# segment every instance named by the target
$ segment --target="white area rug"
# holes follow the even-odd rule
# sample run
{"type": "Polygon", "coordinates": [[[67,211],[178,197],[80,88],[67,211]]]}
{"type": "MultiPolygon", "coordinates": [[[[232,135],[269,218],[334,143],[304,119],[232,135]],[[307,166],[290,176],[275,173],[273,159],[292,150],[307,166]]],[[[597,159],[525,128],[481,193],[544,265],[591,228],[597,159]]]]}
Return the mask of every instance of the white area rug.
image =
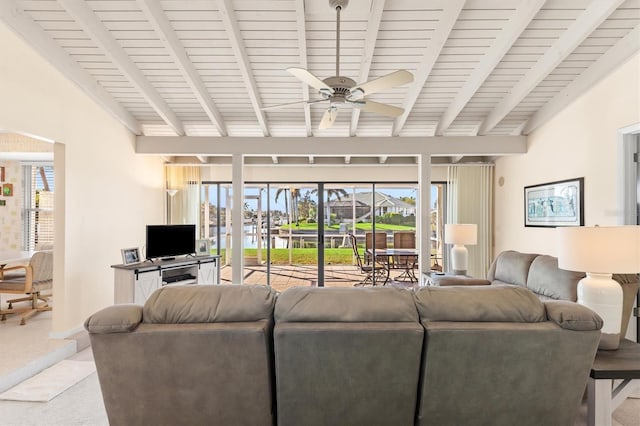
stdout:
{"type": "Polygon", "coordinates": [[[47,402],[96,371],[95,363],[90,361],[83,361],[63,360],[8,390],[0,395],[0,400],[28,401],[37,402],[47,402]]]}

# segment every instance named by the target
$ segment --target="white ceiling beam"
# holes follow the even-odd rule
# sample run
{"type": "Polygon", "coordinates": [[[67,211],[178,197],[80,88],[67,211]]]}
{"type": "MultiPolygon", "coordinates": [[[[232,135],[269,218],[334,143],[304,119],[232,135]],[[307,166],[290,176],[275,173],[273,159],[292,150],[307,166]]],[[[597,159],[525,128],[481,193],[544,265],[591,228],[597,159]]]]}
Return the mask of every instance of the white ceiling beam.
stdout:
{"type": "MultiPolygon", "coordinates": [[[[373,0],[367,22],[367,28],[360,67],[360,71],[358,79],[356,83],[359,84],[366,82],[368,79],[377,39],[385,4],[385,0],[373,0]]],[[[350,128],[349,132],[350,136],[356,136],[360,112],[360,108],[352,108],[352,114],[350,128]]]]}
{"type": "Polygon", "coordinates": [[[194,95],[211,121],[216,127],[221,136],[227,136],[228,134],[223,118],[213,101],[197,70],[196,69],[166,16],[160,2],[156,0],[137,0],[137,4],[146,16],[149,22],[160,37],[161,41],[174,60],[186,82],[192,90],[194,95]]]}
{"type": "Polygon", "coordinates": [[[382,164],[386,163],[387,159],[388,161],[388,156],[384,155],[379,157],[379,163],[382,164]]]}
{"type": "Polygon", "coordinates": [[[78,24],[106,54],[117,68],[122,72],[156,112],[173,130],[178,135],[185,135],[182,123],[151,84],[137,67],[110,32],[98,18],[85,1],[79,0],[59,0],[59,2],[78,24]]]}
{"type": "MultiPolygon", "coordinates": [[[[298,42],[298,47],[300,58],[300,67],[306,69],[308,68],[306,35],[306,24],[304,0],[296,0],[295,4],[296,10],[296,23],[298,42]]],[[[311,118],[310,109],[310,104],[306,103],[304,107],[305,127],[307,136],[312,136],[311,118]]],[[[302,83],[302,90],[303,100],[308,102],[310,98],[309,93],[309,87],[306,83],[302,83]]]]}
{"type": "Polygon", "coordinates": [[[139,154],[168,155],[203,155],[216,156],[223,155],[306,156],[383,156],[387,155],[418,156],[422,154],[442,156],[460,155],[473,156],[526,154],[527,150],[526,136],[480,136],[470,137],[466,136],[434,137],[380,137],[356,138],[348,137],[271,137],[268,144],[263,137],[208,137],[186,136],[180,137],[154,136],[137,136],[135,152],[139,154]]]}
{"type": "Polygon", "coordinates": [[[407,91],[407,95],[403,103],[404,113],[395,119],[392,130],[392,136],[398,136],[404,125],[424,86],[439,55],[463,7],[465,0],[454,0],[447,2],[438,25],[431,39],[427,45],[424,55],[414,75],[414,81],[407,91]]]}
{"type": "Polygon", "coordinates": [[[208,159],[207,156],[199,155],[196,156],[196,157],[202,164],[206,164],[208,163],[208,159]]]}
{"type": "Polygon", "coordinates": [[[274,156],[276,155],[272,156],[271,156],[273,164],[278,164],[279,160],[278,161],[278,156],[274,156]]]}
{"type": "Polygon", "coordinates": [[[243,44],[241,33],[235,15],[231,0],[218,0],[219,11],[222,19],[223,24],[233,51],[245,85],[249,99],[254,110],[255,114],[264,136],[269,136],[266,116],[262,108],[262,104],[253,75],[249,66],[249,60],[243,44]]]}
{"type": "Polygon", "coordinates": [[[314,164],[315,160],[314,161],[314,156],[308,156],[309,165],[310,164],[314,164]]]}
{"type": "Polygon", "coordinates": [[[501,122],[532,90],[588,37],[624,0],[599,0],[592,1],[584,12],[570,25],[558,39],[545,53],[527,72],[524,76],[489,114],[481,127],[480,134],[485,135],[501,122]]]}
{"type": "Polygon", "coordinates": [[[446,131],[473,96],[509,50],[544,4],[546,0],[521,0],[519,5],[483,57],[442,116],[438,123],[435,134],[440,136],[446,131]]]}
{"type": "Polygon", "coordinates": [[[601,56],[582,73],[558,93],[529,119],[524,126],[522,133],[527,135],[544,124],[552,118],[559,112],[582,95],[590,88],[633,55],[640,50],[640,25],[638,25],[601,56]]]}
{"type": "Polygon", "coordinates": [[[63,75],[75,84],[88,96],[133,133],[138,135],[142,134],[141,126],[135,118],[117,102],[113,98],[93,77],[73,60],[67,52],[40,27],[37,23],[33,21],[15,1],[9,0],[2,0],[0,4],[0,19],[20,37],[63,75]]]}
{"type": "Polygon", "coordinates": [[[345,164],[350,164],[351,160],[351,156],[350,155],[346,155],[345,154],[344,159],[345,164]]]}

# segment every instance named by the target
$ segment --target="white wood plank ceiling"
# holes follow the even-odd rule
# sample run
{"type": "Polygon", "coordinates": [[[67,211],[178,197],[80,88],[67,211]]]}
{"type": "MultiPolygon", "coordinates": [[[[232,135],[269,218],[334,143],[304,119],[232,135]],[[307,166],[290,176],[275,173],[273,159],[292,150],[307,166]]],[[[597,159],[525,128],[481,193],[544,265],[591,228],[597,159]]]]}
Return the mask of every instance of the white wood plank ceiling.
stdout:
{"type": "Polygon", "coordinates": [[[265,111],[261,108],[289,102],[321,99],[317,93],[284,70],[289,67],[303,67],[322,79],[335,75],[336,13],[326,0],[1,0],[0,18],[112,114],[138,135],[157,136],[302,137],[433,136],[524,135],[538,127],[640,49],[640,0],[352,0],[341,14],[340,73],[360,83],[402,68],[414,74],[414,83],[370,95],[367,99],[404,108],[406,113],[395,119],[346,107],[342,109],[333,128],[318,131],[325,103],[265,111]]]}

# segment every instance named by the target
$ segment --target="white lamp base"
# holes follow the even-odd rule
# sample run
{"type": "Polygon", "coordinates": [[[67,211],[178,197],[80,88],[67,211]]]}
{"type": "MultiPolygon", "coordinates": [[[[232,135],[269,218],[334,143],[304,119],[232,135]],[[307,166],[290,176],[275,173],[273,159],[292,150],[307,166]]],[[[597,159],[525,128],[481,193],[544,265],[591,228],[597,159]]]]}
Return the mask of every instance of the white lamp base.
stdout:
{"type": "Polygon", "coordinates": [[[587,273],[586,277],[579,281],[577,288],[578,303],[588,307],[597,313],[603,320],[603,326],[601,330],[601,337],[599,345],[599,349],[612,350],[618,349],[619,345],[622,316],[623,292],[621,287],[617,282],[612,279],[612,274],[605,274],[587,273]]]}
{"type": "Polygon", "coordinates": [[[453,274],[458,275],[467,275],[468,259],[468,252],[467,248],[463,245],[455,244],[451,250],[451,260],[452,270],[453,274]]]}

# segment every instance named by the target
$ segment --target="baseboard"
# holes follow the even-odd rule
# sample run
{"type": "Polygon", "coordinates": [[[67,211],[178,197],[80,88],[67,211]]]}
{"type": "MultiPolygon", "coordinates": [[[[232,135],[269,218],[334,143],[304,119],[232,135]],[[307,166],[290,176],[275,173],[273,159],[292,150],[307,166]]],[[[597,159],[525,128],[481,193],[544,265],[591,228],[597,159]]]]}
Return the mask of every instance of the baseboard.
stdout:
{"type": "Polygon", "coordinates": [[[60,332],[53,332],[49,333],[49,338],[54,339],[66,339],[83,331],[84,331],[84,327],[82,326],[78,326],[78,327],[68,330],[60,332]]]}
{"type": "Polygon", "coordinates": [[[7,390],[47,368],[63,360],[77,352],[76,340],[69,340],[68,343],[52,352],[30,362],[24,366],[5,375],[0,377],[0,392],[7,390]]]}

